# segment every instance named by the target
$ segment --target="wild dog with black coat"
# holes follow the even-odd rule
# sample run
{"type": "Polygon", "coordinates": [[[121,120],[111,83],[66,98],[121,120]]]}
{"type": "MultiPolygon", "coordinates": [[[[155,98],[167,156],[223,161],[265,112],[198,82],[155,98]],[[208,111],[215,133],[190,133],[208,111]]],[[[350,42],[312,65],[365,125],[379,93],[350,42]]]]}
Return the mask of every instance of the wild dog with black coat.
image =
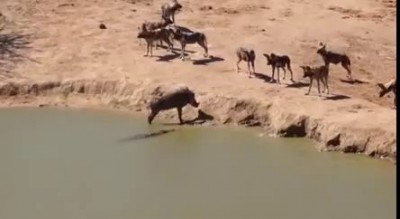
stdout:
{"type": "Polygon", "coordinates": [[[323,58],[325,65],[329,67],[330,62],[331,63],[336,65],[340,63],[341,63],[342,67],[346,70],[348,74],[347,77],[351,80],[353,80],[351,73],[351,63],[349,57],[345,54],[340,54],[335,52],[329,51],[326,50],[326,44],[320,43],[321,49],[320,47],[317,51],[317,54],[321,55],[322,59],[323,58]]]}
{"type": "Polygon", "coordinates": [[[142,29],[144,29],[138,34],[137,38],[144,38],[147,44],[147,48],[145,56],[149,56],[148,55],[150,51],[150,56],[154,55],[153,54],[152,50],[153,44],[153,42],[158,40],[166,42],[168,46],[168,50],[171,50],[172,52],[172,44],[170,41],[170,31],[166,29],[163,28],[154,30],[147,30],[145,26],[143,25],[142,29]]]}
{"type": "Polygon", "coordinates": [[[185,49],[187,44],[193,44],[197,43],[199,45],[204,49],[205,53],[204,52],[204,57],[208,57],[208,51],[207,40],[206,35],[200,32],[184,32],[179,28],[172,31],[173,37],[176,40],[180,42],[181,46],[181,54],[180,58],[183,60],[184,59],[185,49]]]}
{"type": "Polygon", "coordinates": [[[267,61],[267,65],[271,65],[272,67],[272,75],[271,79],[273,82],[274,78],[274,73],[276,68],[277,70],[277,82],[280,83],[280,79],[279,68],[283,69],[284,73],[284,75],[283,79],[285,79],[286,75],[286,71],[285,67],[287,67],[290,72],[291,76],[291,81],[295,81],[293,79],[293,72],[292,72],[290,63],[291,63],[290,59],[287,55],[279,56],[273,53],[272,53],[269,55],[264,53],[263,55],[266,57],[267,61]]]}
{"type": "MultiPolygon", "coordinates": [[[[147,21],[142,24],[138,29],[139,29],[139,32],[154,30],[162,28],[166,28],[169,25],[173,23],[170,19],[163,19],[160,21],[147,21]]],[[[162,45],[162,40],[160,40],[156,45],[156,49],[157,49],[159,45],[159,43],[161,47],[162,45]]]]}

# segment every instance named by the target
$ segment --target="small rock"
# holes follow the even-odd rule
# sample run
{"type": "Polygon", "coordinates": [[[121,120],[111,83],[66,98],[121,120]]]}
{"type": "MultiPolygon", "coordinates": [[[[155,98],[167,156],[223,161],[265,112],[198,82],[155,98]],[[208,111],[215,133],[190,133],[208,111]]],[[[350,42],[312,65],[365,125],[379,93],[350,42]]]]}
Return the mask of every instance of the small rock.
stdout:
{"type": "Polygon", "coordinates": [[[99,25],[99,28],[102,29],[107,29],[106,25],[102,23],[102,24],[99,25]]]}
{"type": "Polygon", "coordinates": [[[262,33],[263,32],[267,31],[265,29],[261,29],[262,33]]]}

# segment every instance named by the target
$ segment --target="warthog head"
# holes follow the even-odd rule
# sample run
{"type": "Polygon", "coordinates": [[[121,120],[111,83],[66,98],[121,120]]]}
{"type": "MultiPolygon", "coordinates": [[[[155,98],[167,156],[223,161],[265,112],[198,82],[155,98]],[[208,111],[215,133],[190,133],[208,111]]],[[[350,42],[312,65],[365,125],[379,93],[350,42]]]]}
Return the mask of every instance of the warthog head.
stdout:
{"type": "Polygon", "coordinates": [[[196,108],[200,105],[199,104],[196,100],[195,98],[195,94],[192,92],[190,92],[189,97],[189,104],[196,108]]]}

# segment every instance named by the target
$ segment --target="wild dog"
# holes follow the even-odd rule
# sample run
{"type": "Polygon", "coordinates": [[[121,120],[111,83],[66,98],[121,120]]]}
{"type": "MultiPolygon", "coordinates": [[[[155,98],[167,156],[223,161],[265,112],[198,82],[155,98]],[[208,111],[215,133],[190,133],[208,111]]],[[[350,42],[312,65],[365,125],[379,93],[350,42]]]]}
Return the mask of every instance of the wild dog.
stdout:
{"type": "Polygon", "coordinates": [[[394,99],[393,108],[395,109],[397,105],[396,100],[396,82],[397,77],[384,84],[380,83],[377,84],[380,88],[381,89],[379,93],[379,97],[383,97],[384,96],[391,91],[392,91],[394,95],[394,99]]]}
{"type": "MultiPolygon", "coordinates": [[[[163,19],[160,21],[153,21],[151,22],[147,21],[142,24],[138,29],[139,29],[139,32],[141,32],[145,30],[154,30],[167,27],[169,25],[173,23],[172,20],[168,19],[163,19]]],[[[160,45],[161,47],[162,45],[162,40],[159,41],[160,45]]],[[[156,44],[156,49],[158,48],[159,44],[156,44]]]]}
{"type": "Polygon", "coordinates": [[[194,31],[186,27],[175,25],[169,25],[165,28],[169,29],[170,29],[170,30],[175,32],[179,30],[182,33],[194,33],[194,31]]]}
{"type": "Polygon", "coordinates": [[[143,30],[138,34],[137,38],[141,39],[139,38],[145,39],[145,40],[147,44],[147,48],[145,56],[148,56],[150,50],[150,56],[154,55],[153,54],[152,51],[153,43],[154,41],[161,40],[167,43],[169,50],[173,51],[172,50],[172,44],[170,41],[170,31],[164,28],[152,30],[147,30],[145,26],[142,26],[143,30]]]}
{"type": "Polygon", "coordinates": [[[335,52],[329,51],[326,50],[326,44],[320,43],[321,49],[320,47],[317,51],[317,54],[321,55],[322,59],[323,58],[325,65],[329,67],[330,62],[331,63],[336,65],[340,63],[341,63],[342,67],[346,70],[348,74],[347,77],[351,80],[352,80],[351,69],[350,70],[351,63],[349,57],[345,54],[340,54],[335,52]]]}
{"type": "Polygon", "coordinates": [[[247,62],[249,77],[251,77],[252,73],[254,76],[255,71],[254,64],[256,56],[254,50],[252,49],[248,49],[241,47],[240,47],[236,49],[236,54],[238,61],[237,59],[236,67],[236,71],[239,72],[240,70],[240,69],[239,65],[241,61],[243,61],[247,62]],[[251,70],[251,66],[253,70],[252,72],[251,70]]]}
{"type": "Polygon", "coordinates": [[[181,55],[180,57],[183,61],[185,52],[185,48],[187,44],[193,44],[197,43],[199,45],[204,49],[205,53],[204,52],[204,57],[208,57],[208,51],[207,40],[206,35],[200,32],[185,32],[180,29],[176,29],[175,31],[172,31],[173,38],[181,43],[181,55]]]}
{"type": "Polygon", "coordinates": [[[310,79],[309,89],[307,93],[304,95],[309,95],[312,85],[314,79],[317,80],[318,90],[319,96],[321,96],[320,87],[320,82],[321,80],[324,86],[324,90],[321,92],[325,92],[325,87],[327,90],[327,94],[329,94],[328,79],[329,74],[329,70],[328,66],[324,65],[316,67],[304,66],[300,66],[303,70],[304,73],[303,78],[309,77],[310,79]]]}
{"type": "Polygon", "coordinates": [[[277,82],[280,83],[279,68],[283,69],[284,73],[284,75],[283,79],[285,79],[286,75],[286,71],[285,67],[287,67],[290,72],[291,76],[291,81],[295,81],[293,79],[293,75],[290,64],[291,63],[290,59],[287,55],[279,56],[273,53],[272,53],[269,55],[265,53],[263,55],[266,57],[267,61],[267,65],[271,65],[272,67],[272,75],[271,79],[273,82],[274,78],[274,73],[276,68],[277,70],[277,82]]]}
{"type": "Polygon", "coordinates": [[[182,5],[177,2],[179,1],[175,0],[171,0],[170,2],[163,5],[162,6],[161,8],[162,12],[162,18],[165,19],[171,19],[174,24],[175,22],[175,13],[182,8],[182,5]]]}
{"type": "Polygon", "coordinates": [[[182,33],[186,33],[191,34],[189,33],[194,33],[194,31],[186,27],[175,25],[169,25],[165,28],[171,31],[171,43],[174,44],[174,40],[178,41],[181,40],[177,37],[175,37],[175,36],[174,32],[175,34],[178,30],[182,33]]]}

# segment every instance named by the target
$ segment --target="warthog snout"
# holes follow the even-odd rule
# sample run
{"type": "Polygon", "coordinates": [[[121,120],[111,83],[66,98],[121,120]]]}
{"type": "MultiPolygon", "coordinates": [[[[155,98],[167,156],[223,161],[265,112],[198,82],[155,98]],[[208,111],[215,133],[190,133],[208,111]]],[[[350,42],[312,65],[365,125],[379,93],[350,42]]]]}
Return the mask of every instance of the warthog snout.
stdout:
{"type": "Polygon", "coordinates": [[[192,106],[197,108],[199,105],[199,104],[196,100],[195,98],[192,98],[190,103],[192,106]]]}

